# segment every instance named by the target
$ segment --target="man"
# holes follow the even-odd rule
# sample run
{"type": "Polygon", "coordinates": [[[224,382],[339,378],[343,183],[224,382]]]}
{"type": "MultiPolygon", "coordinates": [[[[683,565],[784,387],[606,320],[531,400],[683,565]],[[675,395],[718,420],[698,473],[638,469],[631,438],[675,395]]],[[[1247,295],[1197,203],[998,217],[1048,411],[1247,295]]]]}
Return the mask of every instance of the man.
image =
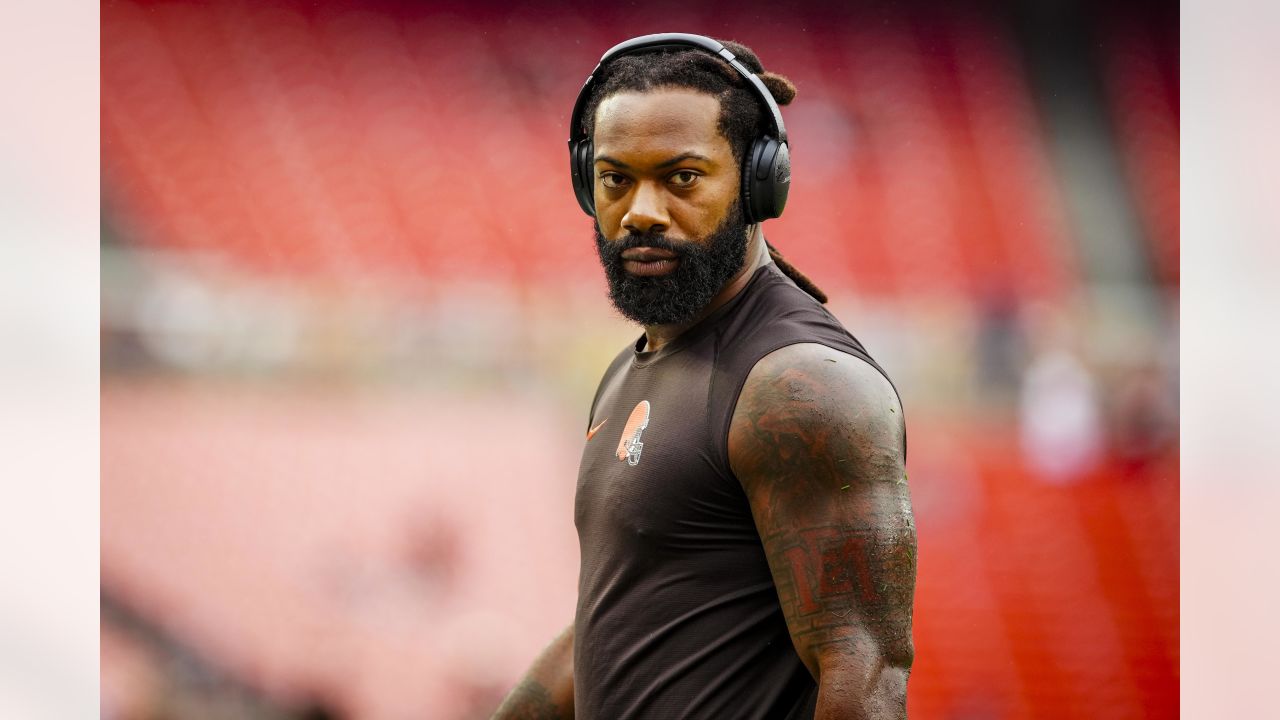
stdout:
{"type": "Polygon", "coordinates": [[[777,255],[764,239],[760,220],[780,214],[790,176],[785,134],[777,109],[795,96],[794,85],[764,69],[749,48],[696,36],[670,35],[638,37],[611,50],[588,81],[576,109],[571,148],[580,203],[596,220],[596,242],[615,306],[644,327],[644,335],[616,358],[604,375],[590,413],[574,508],[582,554],[576,621],[548,647],[497,712],[496,718],[902,718],[912,657],[911,608],[915,574],[915,534],[904,468],[905,430],[897,392],[861,346],[822,306],[822,292],[777,255]]]}

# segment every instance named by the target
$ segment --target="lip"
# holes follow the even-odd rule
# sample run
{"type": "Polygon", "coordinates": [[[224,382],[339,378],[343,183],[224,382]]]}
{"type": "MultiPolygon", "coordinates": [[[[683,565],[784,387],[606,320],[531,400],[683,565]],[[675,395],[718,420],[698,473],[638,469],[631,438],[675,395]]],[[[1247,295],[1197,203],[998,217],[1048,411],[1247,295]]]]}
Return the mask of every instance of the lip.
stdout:
{"type": "Polygon", "coordinates": [[[675,260],[679,258],[678,253],[665,249],[642,246],[640,247],[630,248],[622,252],[621,256],[623,260],[644,263],[667,260],[675,260]]]}
{"type": "Polygon", "coordinates": [[[643,246],[629,249],[622,252],[622,267],[628,273],[635,276],[651,277],[665,275],[675,270],[680,261],[680,254],[666,249],[643,246]]]}
{"type": "Polygon", "coordinates": [[[678,266],[680,261],[678,257],[646,261],[626,260],[622,262],[623,269],[631,275],[648,277],[665,275],[675,270],[678,266]]]}
{"type": "Polygon", "coordinates": [[[657,275],[665,275],[675,269],[681,263],[679,258],[668,260],[651,260],[646,263],[642,263],[638,260],[622,260],[622,269],[631,274],[647,278],[657,275]]]}

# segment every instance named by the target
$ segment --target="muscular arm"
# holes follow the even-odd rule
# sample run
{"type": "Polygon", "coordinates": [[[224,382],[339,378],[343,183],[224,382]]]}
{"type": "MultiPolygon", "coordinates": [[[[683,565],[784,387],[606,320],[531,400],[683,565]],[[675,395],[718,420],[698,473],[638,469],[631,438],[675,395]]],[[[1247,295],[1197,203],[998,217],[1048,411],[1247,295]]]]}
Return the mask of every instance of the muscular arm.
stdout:
{"type": "Polygon", "coordinates": [[[905,718],[906,683],[913,660],[911,622],[916,563],[916,538],[904,468],[902,411],[891,385],[864,361],[820,345],[803,344],[782,348],[760,361],[749,375],[734,412],[729,437],[730,463],[748,496],[796,651],[820,684],[815,718],[905,718]]]}
{"type": "Polygon", "coordinates": [[[536,660],[521,682],[513,689],[493,716],[493,720],[572,720],[574,715],[573,660],[573,626],[571,625],[555,639],[536,660]]]}

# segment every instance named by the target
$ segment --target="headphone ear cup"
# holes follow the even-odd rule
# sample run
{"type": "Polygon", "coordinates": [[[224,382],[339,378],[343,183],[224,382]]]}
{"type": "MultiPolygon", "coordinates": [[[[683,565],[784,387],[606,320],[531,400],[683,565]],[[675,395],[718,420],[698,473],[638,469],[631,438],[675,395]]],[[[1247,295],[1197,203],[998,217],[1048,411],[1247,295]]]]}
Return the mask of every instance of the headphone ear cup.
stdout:
{"type": "Polygon", "coordinates": [[[588,139],[575,143],[571,153],[571,166],[572,182],[576,197],[582,210],[589,216],[595,217],[594,198],[594,179],[592,169],[594,152],[592,141],[588,139]]]}
{"type": "Polygon", "coordinates": [[[751,225],[757,223],[764,219],[759,216],[758,199],[758,184],[754,182],[764,149],[764,140],[756,139],[748,150],[743,161],[741,184],[741,202],[746,222],[751,225]]]}
{"type": "Polygon", "coordinates": [[[743,205],[748,223],[757,223],[767,219],[779,217],[784,207],[789,193],[790,175],[790,158],[787,144],[766,136],[755,141],[747,154],[743,175],[742,187],[743,205]]]}
{"type": "Polygon", "coordinates": [[[791,174],[791,165],[789,147],[786,142],[778,143],[778,150],[774,155],[769,169],[767,182],[771,188],[768,194],[768,203],[765,208],[767,217],[776,218],[781,215],[785,207],[789,193],[791,174]]]}

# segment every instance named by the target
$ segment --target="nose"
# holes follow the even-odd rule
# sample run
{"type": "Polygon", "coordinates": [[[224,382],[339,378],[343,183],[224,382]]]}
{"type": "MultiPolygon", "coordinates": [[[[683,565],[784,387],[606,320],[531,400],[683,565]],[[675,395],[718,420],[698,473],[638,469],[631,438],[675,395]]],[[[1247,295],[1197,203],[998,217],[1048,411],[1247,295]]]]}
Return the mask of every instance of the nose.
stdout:
{"type": "Polygon", "coordinates": [[[635,187],[631,203],[621,221],[622,226],[632,234],[663,233],[669,229],[669,221],[663,192],[652,183],[640,182],[635,187]]]}

